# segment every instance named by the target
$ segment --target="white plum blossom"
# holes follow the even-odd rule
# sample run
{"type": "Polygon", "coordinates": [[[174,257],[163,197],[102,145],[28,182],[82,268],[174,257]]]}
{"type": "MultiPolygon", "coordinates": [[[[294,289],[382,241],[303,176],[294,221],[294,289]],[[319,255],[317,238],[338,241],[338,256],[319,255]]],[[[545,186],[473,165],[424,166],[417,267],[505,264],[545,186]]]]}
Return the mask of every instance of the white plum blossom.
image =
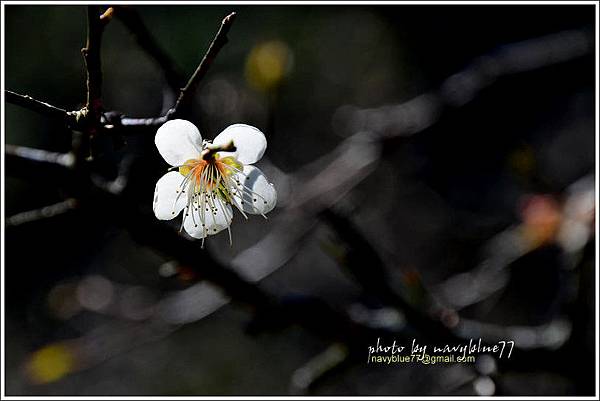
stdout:
{"type": "Polygon", "coordinates": [[[264,154],[267,144],[264,134],[257,128],[243,124],[235,124],[226,128],[212,141],[204,140],[195,125],[185,120],[173,120],[165,123],[158,130],[155,137],[155,143],[160,154],[171,167],[168,172],[159,179],[155,187],[153,209],[157,218],[161,220],[171,220],[183,210],[183,219],[181,227],[192,237],[204,240],[208,236],[227,229],[231,240],[230,226],[233,216],[232,206],[236,208],[247,218],[247,214],[259,214],[264,216],[276,206],[277,194],[274,187],[260,170],[252,164],[258,161],[264,154]]]}

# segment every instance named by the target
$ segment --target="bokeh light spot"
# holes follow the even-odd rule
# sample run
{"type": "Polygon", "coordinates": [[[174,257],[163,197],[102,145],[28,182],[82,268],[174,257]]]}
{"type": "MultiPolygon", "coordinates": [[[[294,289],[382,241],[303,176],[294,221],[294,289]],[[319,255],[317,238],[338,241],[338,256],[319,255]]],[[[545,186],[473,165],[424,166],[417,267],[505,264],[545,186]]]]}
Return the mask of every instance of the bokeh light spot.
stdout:
{"type": "Polygon", "coordinates": [[[27,372],[31,381],[37,384],[41,384],[53,382],[60,379],[72,371],[75,365],[75,361],[72,353],[69,347],[63,344],[51,344],[40,349],[32,354],[27,364],[27,372]]]}
{"type": "Polygon", "coordinates": [[[266,92],[271,90],[278,86],[286,75],[290,72],[292,64],[292,52],[286,44],[278,40],[274,40],[261,43],[254,47],[249,54],[246,61],[245,72],[248,83],[254,88],[260,91],[266,92]]]}

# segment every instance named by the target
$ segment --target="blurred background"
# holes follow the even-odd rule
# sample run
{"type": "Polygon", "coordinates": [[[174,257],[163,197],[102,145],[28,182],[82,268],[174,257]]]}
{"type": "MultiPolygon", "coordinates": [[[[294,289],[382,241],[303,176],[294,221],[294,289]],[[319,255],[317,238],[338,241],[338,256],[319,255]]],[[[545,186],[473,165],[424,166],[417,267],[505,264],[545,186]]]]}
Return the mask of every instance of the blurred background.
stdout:
{"type": "MultiPolygon", "coordinates": [[[[198,242],[168,240],[157,232],[173,227],[154,218],[150,207],[155,184],[167,167],[153,145],[154,129],[98,139],[98,153],[83,171],[95,186],[120,195],[115,204],[73,183],[63,174],[45,166],[23,166],[7,158],[5,173],[5,328],[6,394],[17,395],[593,395],[595,381],[595,190],[594,7],[590,5],[210,6],[132,6],[164,53],[173,60],[174,74],[167,78],[154,58],[140,46],[124,19],[114,17],[105,29],[102,46],[104,107],[136,118],[162,115],[177,98],[172,88],[183,85],[200,61],[225,15],[237,12],[227,43],[198,87],[188,117],[208,139],[238,121],[259,127],[268,137],[268,150],[259,165],[278,189],[279,203],[268,219],[234,217],[231,248],[226,234],[209,237],[203,250],[198,242]],[[476,364],[366,365],[367,349],[379,337],[390,340],[511,339],[518,345],[509,362],[482,356],[476,364]]],[[[5,88],[75,111],[85,103],[85,71],[80,51],[86,40],[86,6],[5,6],[5,88]]],[[[5,104],[5,143],[61,153],[70,151],[74,135],[63,124],[16,105],[5,104]]]]}

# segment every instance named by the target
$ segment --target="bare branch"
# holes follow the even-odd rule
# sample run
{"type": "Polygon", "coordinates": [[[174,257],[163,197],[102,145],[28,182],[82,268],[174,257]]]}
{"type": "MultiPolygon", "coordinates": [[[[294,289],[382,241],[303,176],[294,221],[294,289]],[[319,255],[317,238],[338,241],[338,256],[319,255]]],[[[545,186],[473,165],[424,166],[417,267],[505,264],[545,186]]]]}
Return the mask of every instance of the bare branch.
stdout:
{"type": "Polygon", "coordinates": [[[6,227],[12,227],[45,219],[64,214],[76,208],[78,204],[75,199],[70,198],[64,201],[37,209],[23,212],[17,214],[6,218],[6,227]]]}
{"type": "Polygon", "coordinates": [[[152,35],[136,10],[129,6],[116,6],[114,15],[121,21],[134,37],[139,46],[161,67],[168,85],[175,91],[179,90],[185,81],[184,77],[173,61],[162,49],[152,35]]]}
{"type": "Polygon", "coordinates": [[[222,20],[221,26],[204,56],[202,60],[184,88],[182,89],[174,107],[167,113],[168,118],[177,117],[185,107],[189,105],[194,90],[203,78],[214,61],[218,53],[221,49],[228,41],[227,34],[235,19],[236,14],[233,12],[222,20]]]}
{"type": "Polygon", "coordinates": [[[45,102],[36,99],[28,95],[24,95],[13,92],[9,90],[5,90],[5,101],[26,108],[52,118],[62,120],[69,126],[73,124],[76,120],[76,113],[68,111],[45,102]]]}
{"type": "MultiPolygon", "coordinates": [[[[235,18],[236,13],[231,13],[223,19],[220,27],[203,58],[195,71],[188,81],[185,87],[180,90],[179,96],[174,106],[163,116],[148,118],[134,118],[126,116],[114,111],[103,113],[107,119],[106,124],[117,126],[130,130],[152,128],[158,127],[173,118],[180,116],[189,105],[195,88],[206,74],[221,49],[228,41],[227,34],[235,18]]],[[[177,86],[180,81],[172,63],[160,49],[143,24],[137,14],[127,8],[119,7],[114,15],[122,20],[134,34],[140,44],[148,53],[152,55],[165,71],[165,75],[171,86],[177,81],[177,86]]]]}
{"type": "Polygon", "coordinates": [[[86,104],[87,110],[91,112],[95,122],[99,121],[102,104],[101,98],[102,84],[101,55],[101,40],[104,27],[109,20],[112,13],[112,8],[107,9],[105,13],[101,14],[97,5],[89,5],[87,11],[88,27],[86,47],[81,50],[85,63],[87,74],[87,99],[86,104]]]}

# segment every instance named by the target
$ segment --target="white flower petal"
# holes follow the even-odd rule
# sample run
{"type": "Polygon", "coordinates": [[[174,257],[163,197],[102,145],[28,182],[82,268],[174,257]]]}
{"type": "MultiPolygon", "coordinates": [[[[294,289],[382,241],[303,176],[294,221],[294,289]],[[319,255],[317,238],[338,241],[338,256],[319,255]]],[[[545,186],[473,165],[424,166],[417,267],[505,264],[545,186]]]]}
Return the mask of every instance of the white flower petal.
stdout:
{"type": "Polygon", "coordinates": [[[205,205],[204,211],[199,208],[192,208],[184,210],[184,220],[183,225],[186,232],[192,237],[200,239],[210,235],[213,235],[229,227],[232,221],[233,213],[231,206],[219,200],[205,205]]]}
{"type": "Polygon", "coordinates": [[[160,127],[157,132],[155,138],[155,143],[159,152],[166,162],[173,166],[178,166],[184,164],[188,159],[198,158],[202,150],[202,137],[195,125],[188,121],[176,119],[167,122],[160,127]]]}
{"type": "Polygon", "coordinates": [[[173,171],[165,174],[159,179],[155,187],[153,206],[154,213],[159,220],[172,220],[185,207],[187,197],[185,193],[180,196],[181,189],[180,186],[184,179],[184,177],[178,172],[173,171]]]}
{"type": "Polygon", "coordinates": [[[255,127],[243,124],[235,124],[228,127],[223,131],[213,140],[213,144],[224,145],[232,140],[237,149],[236,152],[219,152],[223,156],[234,155],[242,164],[251,164],[257,162],[263,155],[267,146],[267,142],[263,133],[255,127]]]}
{"type": "Polygon", "coordinates": [[[277,202],[277,193],[273,185],[269,183],[266,177],[261,170],[253,166],[244,166],[243,170],[243,174],[238,173],[234,176],[234,180],[239,181],[240,184],[234,196],[234,201],[237,207],[241,207],[244,212],[255,214],[265,214],[271,211],[275,206],[277,202]]]}

